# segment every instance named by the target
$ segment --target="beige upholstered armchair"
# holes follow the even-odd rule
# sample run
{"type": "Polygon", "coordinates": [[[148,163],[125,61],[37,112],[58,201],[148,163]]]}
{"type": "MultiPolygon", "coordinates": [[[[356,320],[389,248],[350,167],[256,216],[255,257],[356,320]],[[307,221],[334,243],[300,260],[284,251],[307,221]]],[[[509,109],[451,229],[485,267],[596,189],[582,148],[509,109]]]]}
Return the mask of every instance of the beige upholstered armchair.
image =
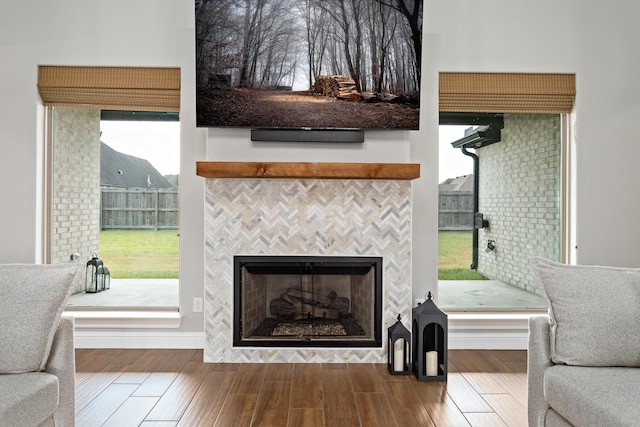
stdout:
{"type": "Polygon", "coordinates": [[[640,312],[640,269],[565,265],[537,257],[533,262],[533,267],[549,299],[549,316],[532,316],[529,323],[528,374],[528,404],[529,426],[593,426],[640,426],[640,312]]]}
{"type": "Polygon", "coordinates": [[[0,266],[0,426],[75,426],[75,372],[74,323],[72,318],[61,316],[75,280],[81,280],[83,267],[77,264],[45,265],[26,265],[10,264],[0,266]]]}

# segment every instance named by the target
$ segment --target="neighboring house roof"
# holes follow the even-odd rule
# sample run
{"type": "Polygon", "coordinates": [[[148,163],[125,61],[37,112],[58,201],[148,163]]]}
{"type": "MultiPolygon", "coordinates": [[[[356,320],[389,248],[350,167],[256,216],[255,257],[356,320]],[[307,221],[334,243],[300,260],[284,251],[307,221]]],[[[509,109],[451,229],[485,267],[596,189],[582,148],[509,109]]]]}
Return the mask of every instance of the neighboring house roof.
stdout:
{"type": "Polygon", "coordinates": [[[175,188],[178,188],[179,186],[179,175],[175,174],[177,175],[164,175],[165,179],[175,188]]]}
{"type": "Polygon", "coordinates": [[[439,192],[473,192],[473,188],[474,184],[473,174],[469,174],[454,178],[449,178],[439,184],[439,192]]]}
{"type": "Polygon", "coordinates": [[[141,188],[172,188],[172,184],[160,174],[147,160],[118,152],[101,141],[101,159],[100,163],[101,179],[101,185],[106,186],[130,188],[130,187],[141,188]]]}

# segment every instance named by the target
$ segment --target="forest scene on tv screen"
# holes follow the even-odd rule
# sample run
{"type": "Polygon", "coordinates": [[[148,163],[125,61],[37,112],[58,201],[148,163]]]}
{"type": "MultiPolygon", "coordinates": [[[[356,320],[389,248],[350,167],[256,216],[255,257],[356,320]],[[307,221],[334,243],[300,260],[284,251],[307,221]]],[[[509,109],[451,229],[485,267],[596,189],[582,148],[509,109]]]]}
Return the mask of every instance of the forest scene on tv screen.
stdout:
{"type": "Polygon", "coordinates": [[[303,128],[360,129],[418,129],[421,69],[423,0],[195,0],[196,33],[196,95],[197,125],[203,127],[303,128]]]}

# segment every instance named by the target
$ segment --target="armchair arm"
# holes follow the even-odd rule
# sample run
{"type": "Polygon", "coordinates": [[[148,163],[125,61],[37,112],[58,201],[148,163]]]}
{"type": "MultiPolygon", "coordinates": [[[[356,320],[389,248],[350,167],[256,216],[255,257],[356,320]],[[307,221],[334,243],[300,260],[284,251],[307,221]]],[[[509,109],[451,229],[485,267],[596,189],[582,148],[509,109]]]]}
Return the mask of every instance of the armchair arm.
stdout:
{"type": "Polygon", "coordinates": [[[530,427],[539,426],[544,426],[546,413],[549,407],[545,401],[543,383],[545,369],[552,366],[550,355],[550,335],[549,316],[534,316],[529,319],[528,358],[528,422],[530,427]]]}
{"type": "Polygon", "coordinates": [[[60,320],[52,345],[51,351],[44,371],[57,376],[59,383],[59,404],[58,408],[54,414],[54,421],[56,426],[61,426],[70,427],[75,425],[75,354],[74,331],[74,318],[63,315],[60,320]]]}

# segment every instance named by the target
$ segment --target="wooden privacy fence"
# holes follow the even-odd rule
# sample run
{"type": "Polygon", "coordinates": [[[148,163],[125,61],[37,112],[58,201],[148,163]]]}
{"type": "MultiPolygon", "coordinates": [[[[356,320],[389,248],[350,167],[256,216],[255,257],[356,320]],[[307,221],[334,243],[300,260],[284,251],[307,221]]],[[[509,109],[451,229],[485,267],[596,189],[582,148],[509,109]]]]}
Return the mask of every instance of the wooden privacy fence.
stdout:
{"type": "MultiPolygon", "coordinates": [[[[178,228],[178,189],[113,188],[103,187],[101,198],[101,229],[149,229],[153,230],[178,228]]],[[[439,230],[443,231],[468,230],[473,230],[473,192],[439,192],[439,230]]]]}
{"type": "Polygon", "coordinates": [[[147,229],[154,230],[178,228],[178,189],[116,188],[103,187],[101,197],[101,230],[116,229],[147,229]]]}
{"type": "Polygon", "coordinates": [[[439,231],[450,231],[473,230],[473,218],[474,214],[473,199],[473,192],[449,192],[443,191],[439,193],[439,231]]]}

